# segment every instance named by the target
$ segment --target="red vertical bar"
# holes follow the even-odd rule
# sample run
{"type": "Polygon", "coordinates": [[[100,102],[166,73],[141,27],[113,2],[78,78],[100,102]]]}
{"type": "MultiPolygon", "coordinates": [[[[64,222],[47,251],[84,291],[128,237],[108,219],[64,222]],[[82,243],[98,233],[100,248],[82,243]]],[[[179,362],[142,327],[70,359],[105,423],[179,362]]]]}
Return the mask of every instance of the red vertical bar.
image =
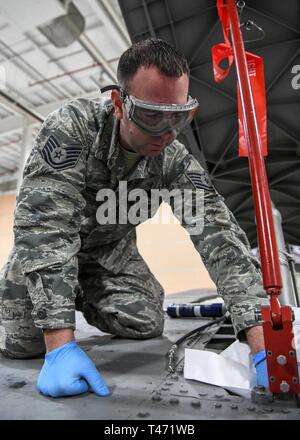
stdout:
{"type": "Polygon", "coordinates": [[[271,309],[274,322],[280,324],[281,320],[281,313],[280,304],[277,296],[282,288],[282,284],[279,261],[272,214],[270,197],[264,160],[262,150],[261,140],[258,127],[247,64],[242,34],[241,35],[238,13],[234,0],[226,0],[227,9],[229,18],[232,42],[235,58],[237,75],[244,121],[244,126],[249,155],[249,163],[255,210],[258,233],[258,239],[261,261],[264,287],[269,295],[271,295],[271,309]]]}

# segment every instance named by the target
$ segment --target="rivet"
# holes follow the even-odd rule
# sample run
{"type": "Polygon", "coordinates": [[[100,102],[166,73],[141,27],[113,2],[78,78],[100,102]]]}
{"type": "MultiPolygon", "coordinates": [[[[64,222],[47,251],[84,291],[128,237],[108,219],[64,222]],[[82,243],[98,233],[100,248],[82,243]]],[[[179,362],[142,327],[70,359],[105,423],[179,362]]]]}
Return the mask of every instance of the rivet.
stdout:
{"type": "Polygon", "coordinates": [[[251,412],[256,410],[257,409],[253,406],[247,408],[249,412],[250,410],[251,412]]]}
{"type": "Polygon", "coordinates": [[[215,406],[216,409],[218,409],[222,408],[222,404],[220,403],[216,403],[215,406]]]}
{"type": "Polygon", "coordinates": [[[176,398],[171,398],[169,401],[170,404],[178,404],[179,402],[180,401],[176,398]]]}
{"type": "Polygon", "coordinates": [[[197,400],[195,400],[191,402],[191,404],[192,406],[197,408],[201,407],[201,402],[197,400]]]}
{"type": "Polygon", "coordinates": [[[206,392],[201,392],[197,394],[201,397],[203,397],[207,396],[208,393],[206,392]]]}
{"type": "Polygon", "coordinates": [[[161,396],[157,394],[155,395],[153,395],[152,398],[153,401],[160,401],[161,400],[161,396]]]}
{"type": "Polygon", "coordinates": [[[238,409],[238,405],[234,404],[232,404],[231,407],[231,409],[235,410],[238,409]]]}
{"type": "Polygon", "coordinates": [[[139,417],[144,418],[150,416],[150,413],[146,412],[140,412],[136,415],[139,417]]]}
{"type": "Polygon", "coordinates": [[[188,393],[188,390],[184,389],[180,390],[179,392],[184,394],[188,393]]]}

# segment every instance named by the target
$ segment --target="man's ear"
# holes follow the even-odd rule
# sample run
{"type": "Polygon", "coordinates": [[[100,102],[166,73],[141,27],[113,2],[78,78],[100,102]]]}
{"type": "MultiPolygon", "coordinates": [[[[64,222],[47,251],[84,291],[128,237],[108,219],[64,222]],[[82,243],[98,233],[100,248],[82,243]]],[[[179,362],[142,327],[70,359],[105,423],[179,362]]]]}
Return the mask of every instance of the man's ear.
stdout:
{"type": "Polygon", "coordinates": [[[120,120],[123,118],[123,114],[122,101],[120,97],[119,91],[115,90],[112,90],[111,93],[111,99],[115,110],[115,114],[116,118],[120,120]]]}

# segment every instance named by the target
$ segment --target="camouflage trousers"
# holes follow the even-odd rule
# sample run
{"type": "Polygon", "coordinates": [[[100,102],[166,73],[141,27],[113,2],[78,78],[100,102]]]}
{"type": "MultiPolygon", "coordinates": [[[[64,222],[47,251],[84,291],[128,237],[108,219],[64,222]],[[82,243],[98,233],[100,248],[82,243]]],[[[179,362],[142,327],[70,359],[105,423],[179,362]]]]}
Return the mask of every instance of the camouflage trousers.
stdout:
{"type": "MultiPolygon", "coordinates": [[[[142,339],[156,337],[162,334],[164,323],[163,308],[164,290],[152,273],[137,250],[117,275],[107,270],[94,261],[89,261],[88,257],[79,258],[79,292],[76,298],[76,309],[82,312],[88,323],[104,332],[127,338],[142,339]]],[[[32,358],[41,356],[46,352],[41,328],[35,327],[31,314],[33,307],[26,285],[26,279],[22,273],[21,266],[13,251],[10,257],[0,274],[0,352],[4,355],[11,358],[32,358]]]]}

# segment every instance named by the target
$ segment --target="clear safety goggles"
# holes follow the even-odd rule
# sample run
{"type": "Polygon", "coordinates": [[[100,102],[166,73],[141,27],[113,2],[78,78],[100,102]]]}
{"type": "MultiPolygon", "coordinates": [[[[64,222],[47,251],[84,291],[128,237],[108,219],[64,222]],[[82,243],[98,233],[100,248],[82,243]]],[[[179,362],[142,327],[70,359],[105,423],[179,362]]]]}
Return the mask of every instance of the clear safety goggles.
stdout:
{"type": "Polygon", "coordinates": [[[177,136],[184,127],[192,121],[197,111],[199,104],[197,100],[189,96],[186,104],[180,104],[148,103],[128,94],[118,86],[108,86],[101,89],[102,92],[113,89],[118,89],[125,108],[128,119],[132,121],[140,128],[146,132],[155,136],[159,136],[169,131],[170,131],[177,136]]]}

